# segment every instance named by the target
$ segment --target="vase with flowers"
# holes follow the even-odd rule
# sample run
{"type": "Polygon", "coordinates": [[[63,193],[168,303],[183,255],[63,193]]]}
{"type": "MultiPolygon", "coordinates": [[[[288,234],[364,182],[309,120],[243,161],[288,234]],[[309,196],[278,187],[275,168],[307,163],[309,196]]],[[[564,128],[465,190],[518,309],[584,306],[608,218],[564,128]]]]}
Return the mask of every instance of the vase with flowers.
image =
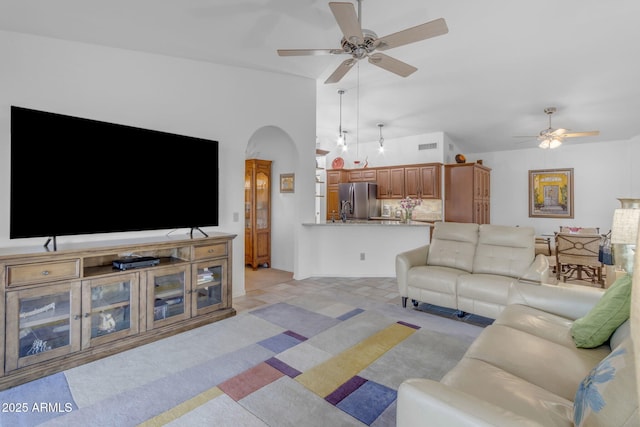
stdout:
{"type": "Polygon", "coordinates": [[[403,215],[400,222],[407,223],[412,219],[413,211],[415,207],[421,205],[422,199],[412,199],[411,196],[400,200],[400,207],[403,211],[403,215]]]}

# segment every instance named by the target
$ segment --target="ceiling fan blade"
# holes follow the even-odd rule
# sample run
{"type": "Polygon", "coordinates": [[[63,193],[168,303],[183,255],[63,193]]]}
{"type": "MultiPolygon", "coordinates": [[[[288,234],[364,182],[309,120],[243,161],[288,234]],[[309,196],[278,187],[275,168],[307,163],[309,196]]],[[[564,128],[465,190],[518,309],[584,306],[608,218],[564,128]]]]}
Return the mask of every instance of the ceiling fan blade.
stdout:
{"type": "Polygon", "coordinates": [[[599,135],[600,132],[596,130],[597,131],[589,131],[579,132],[567,133],[562,136],[565,137],[569,137],[567,138],[576,137],[591,136],[595,136],[599,135]]]}
{"type": "Polygon", "coordinates": [[[567,131],[567,129],[561,128],[557,129],[556,129],[550,132],[547,132],[547,135],[552,136],[564,136],[564,135],[567,131]]]}
{"type": "Polygon", "coordinates": [[[355,44],[359,44],[364,41],[364,37],[360,23],[354,6],[352,3],[344,2],[330,2],[329,6],[346,40],[355,44]]]}
{"type": "Polygon", "coordinates": [[[434,37],[448,33],[448,27],[443,17],[414,27],[413,27],[388,35],[378,39],[379,44],[376,50],[385,50],[393,48],[434,37]]]}
{"type": "Polygon", "coordinates": [[[279,56],[314,56],[323,55],[342,54],[346,53],[341,49],[278,49],[277,52],[279,56]]]}
{"type": "Polygon", "coordinates": [[[417,70],[417,68],[401,61],[384,54],[380,53],[375,53],[370,55],[368,59],[370,63],[386,70],[394,73],[403,77],[407,77],[408,76],[417,70]]]}
{"type": "Polygon", "coordinates": [[[344,76],[358,60],[351,58],[342,62],[338,67],[327,79],[324,84],[336,83],[341,80],[344,76]]]}

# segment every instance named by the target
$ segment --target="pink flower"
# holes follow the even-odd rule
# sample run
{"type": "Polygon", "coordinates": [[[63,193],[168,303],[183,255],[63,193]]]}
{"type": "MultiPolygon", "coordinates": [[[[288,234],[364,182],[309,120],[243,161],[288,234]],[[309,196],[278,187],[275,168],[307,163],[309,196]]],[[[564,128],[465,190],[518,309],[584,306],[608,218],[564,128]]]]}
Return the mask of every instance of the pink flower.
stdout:
{"type": "Polygon", "coordinates": [[[400,204],[401,208],[406,210],[408,209],[412,209],[419,205],[421,205],[422,200],[420,199],[413,199],[409,197],[406,198],[402,199],[401,198],[400,204]]]}

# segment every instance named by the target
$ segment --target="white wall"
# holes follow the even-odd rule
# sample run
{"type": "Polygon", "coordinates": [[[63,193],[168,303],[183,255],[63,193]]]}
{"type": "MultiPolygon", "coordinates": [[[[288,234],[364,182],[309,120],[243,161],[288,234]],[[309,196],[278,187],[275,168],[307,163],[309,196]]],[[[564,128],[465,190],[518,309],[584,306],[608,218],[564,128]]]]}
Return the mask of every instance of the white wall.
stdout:
{"type": "MultiPolygon", "coordinates": [[[[14,105],[216,140],[220,141],[220,226],[210,230],[238,234],[234,241],[233,266],[234,295],[244,294],[244,243],[243,239],[244,173],[245,148],[256,131],[266,126],[278,127],[296,146],[288,160],[296,177],[296,196],[291,223],[296,224],[313,220],[315,128],[315,81],[308,79],[149,54],[0,31],[0,94],[0,232],[0,247],[43,245],[44,239],[9,239],[10,106],[14,105]]],[[[152,232],[101,235],[60,237],[57,243],[121,238],[152,234],[152,232]]],[[[114,160],[115,179],[126,181],[126,168],[135,167],[124,160],[114,160]]],[[[199,164],[194,155],[194,168],[199,164]]]]}
{"type": "Polygon", "coordinates": [[[348,135],[348,150],[345,152],[334,143],[324,143],[320,148],[331,151],[327,156],[327,165],[331,169],[331,162],[337,157],[342,157],[344,161],[344,169],[355,169],[354,160],[361,160],[361,166],[368,160],[368,167],[393,166],[391,165],[444,162],[445,136],[442,132],[436,132],[400,138],[385,138],[383,130],[384,144],[384,152],[380,154],[378,141],[359,142],[357,145],[354,137],[348,135]],[[420,144],[429,144],[436,143],[437,149],[421,150],[417,149],[420,144]]]}

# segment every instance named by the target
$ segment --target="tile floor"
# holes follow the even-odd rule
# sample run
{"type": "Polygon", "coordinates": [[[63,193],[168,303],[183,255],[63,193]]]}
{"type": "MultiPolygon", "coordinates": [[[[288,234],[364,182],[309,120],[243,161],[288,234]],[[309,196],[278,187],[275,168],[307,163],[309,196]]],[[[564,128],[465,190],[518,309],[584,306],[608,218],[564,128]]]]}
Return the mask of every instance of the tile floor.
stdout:
{"type": "Polygon", "coordinates": [[[242,296],[233,298],[233,306],[238,313],[256,308],[266,304],[270,304],[283,301],[297,296],[316,293],[322,290],[326,291],[337,287],[340,291],[375,299],[384,302],[400,303],[401,299],[398,293],[395,277],[389,278],[312,278],[301,280],[294,280],[291,272],[268,268],[260,268],[254,272],[251,268],[245,268],[245,286],[246,294],[242,296]]]}
{"type": "MultiPolygon", "coordinates": [[[[312,294],[322,291],[330,291],[334,289],[353,294],[375,299],[379,301],[401,304],[401,300],[398,291],[395,277],[387,278],[377,278],[373,277],[365,278],[310,278],[302,280],[294,280],[291,272],[268,268],[259,268],[255,271],[250,268],[245,268],[245,286],[246,294],[239,297],[233,298],[233,306],[238,313],[256,308],[266,304],[281,302],[300,295],[312,294]]],[[[595,286],[589,281],[571,281],[572,284],[579,284],[587,286],[595,286]]]]}

